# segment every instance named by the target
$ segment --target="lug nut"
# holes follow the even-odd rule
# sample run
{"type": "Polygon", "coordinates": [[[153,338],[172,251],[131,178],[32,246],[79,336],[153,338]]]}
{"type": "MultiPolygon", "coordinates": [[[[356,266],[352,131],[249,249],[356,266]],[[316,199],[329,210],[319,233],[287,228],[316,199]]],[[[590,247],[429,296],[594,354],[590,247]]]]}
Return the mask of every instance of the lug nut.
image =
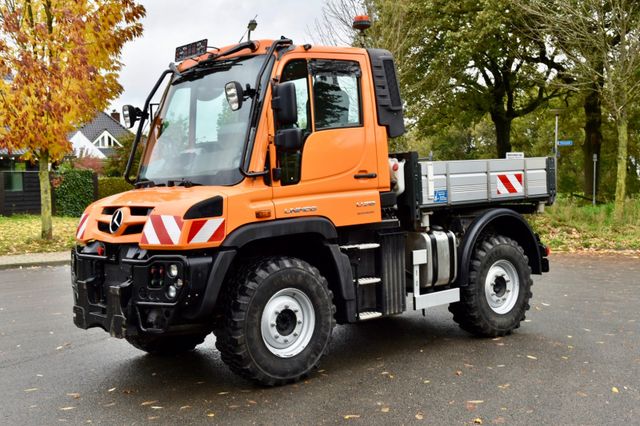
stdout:
{"type": "Polygon", "coordinates": [[[288,339],[284,339],[284,342],[287,343],[290,341],[288,339]]]}
{"type": "Polygon", "coordinates": [[[271,323],[270,325],[272,328],[277,326],[276,325],[275,323],[271,323]]]}
{"type": "Polygon", "coordinates": [[[302,323],[301,319],[300,321],[299,319],[297,322],[298,325],[301,325],[302,323]]]}
{"type": "Polygon", "coordinates": [[[289,309],[289,305],[284,305],[284,309],[289,309]]]}
{"type": "Polygon", "coordinates": [[[298,336],[298,333],[293,333],[293,336],[296,337],[298,336]]]}
{"type": "Polygon", "coordinates": [[[280,337],[279,335],[275,335],[274,338],[277,339],[280,337]]]}

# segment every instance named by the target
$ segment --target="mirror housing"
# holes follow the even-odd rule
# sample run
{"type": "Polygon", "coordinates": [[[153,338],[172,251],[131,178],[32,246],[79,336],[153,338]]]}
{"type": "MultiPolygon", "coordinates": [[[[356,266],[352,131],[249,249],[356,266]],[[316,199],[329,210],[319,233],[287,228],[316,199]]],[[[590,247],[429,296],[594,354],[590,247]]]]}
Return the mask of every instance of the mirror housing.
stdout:
{"type": "Polygon", "coordinates": [[[138,119],[142,117],[143,113],[140,109],[131,105],[125,105],[122,110],[123,120],[126,127],[130,129],[134,126],[138,119]]]}
{"type": "Polygon", "coordinates": [[[244,94],[243,89],[240,83],[236,81],[232,81],[225,84],[225,93],[227,101],[232,111],[238,111],[242,106],[244,98],[244,94]]]}
{"type": "Polygon", "coordinates": [[[273,85],[272,107],[274,114],[274,119],[280,126],[284,126],[296,124],[298,120],[298,112],[295,86],[293,82],[286,82],[284,83],[273,85]]]}
{"type": "Polygon", "coordinates": [[[289,128],[287,129],[281,129],[276,132],[275,139],[274,143],[277,149],[287,151],[297,151],[301,150],[304,144],[304,139],[303,130],[298,128],[289,128]]]}

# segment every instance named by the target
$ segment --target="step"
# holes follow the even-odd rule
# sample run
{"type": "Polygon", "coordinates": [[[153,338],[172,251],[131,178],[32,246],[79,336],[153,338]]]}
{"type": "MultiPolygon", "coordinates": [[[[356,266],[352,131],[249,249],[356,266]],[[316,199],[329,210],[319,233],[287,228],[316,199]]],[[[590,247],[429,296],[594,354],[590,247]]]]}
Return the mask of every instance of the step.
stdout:
{"type": "Polygon", "coordinates": [[[382,316],[381,312],[372,311],[369,311],[365,312],[361,312],[358,314],[359,320],[363,321],[372,319],[377,318],[382,316]]]}
{"type": "Polygon", "coordinates": [[[363,244],[344,245],[339,247],[343,250],[350,250],[354,249],[365,250],[375,249],[380,247],[380,243],[361,243],[363,244]]]}
{"type": "Polygon", "coordinates": [[[381,278],[377,277],[362,277],[357,279],[357,280],[358,285],[369,285],[376,284],[381,282],[381,278]]]}

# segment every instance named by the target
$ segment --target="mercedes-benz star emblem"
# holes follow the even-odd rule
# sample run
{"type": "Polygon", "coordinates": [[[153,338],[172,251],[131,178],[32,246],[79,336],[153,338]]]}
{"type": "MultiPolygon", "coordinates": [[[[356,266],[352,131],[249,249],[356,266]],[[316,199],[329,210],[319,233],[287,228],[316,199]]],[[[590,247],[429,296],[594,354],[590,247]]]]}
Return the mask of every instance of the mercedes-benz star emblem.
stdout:
{"type": "Polygon", "coordinates": [[[112,216],[111,221],[109,227],[110,233],[114,234],[118,231],[122,224],[123,218],[123,213],[122,209],[117,209],[112,216]]]}

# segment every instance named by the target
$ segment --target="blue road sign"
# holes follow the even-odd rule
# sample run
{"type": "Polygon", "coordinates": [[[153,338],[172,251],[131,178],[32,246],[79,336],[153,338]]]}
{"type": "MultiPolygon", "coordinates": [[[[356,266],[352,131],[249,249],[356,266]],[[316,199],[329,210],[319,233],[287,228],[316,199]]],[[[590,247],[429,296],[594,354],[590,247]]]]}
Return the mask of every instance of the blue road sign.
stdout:
{"type": "Polygon", "coordinates": [[[572,146],[573,144],[573,140],[559,140],[558,142],[558,146],[572,146]]]}

